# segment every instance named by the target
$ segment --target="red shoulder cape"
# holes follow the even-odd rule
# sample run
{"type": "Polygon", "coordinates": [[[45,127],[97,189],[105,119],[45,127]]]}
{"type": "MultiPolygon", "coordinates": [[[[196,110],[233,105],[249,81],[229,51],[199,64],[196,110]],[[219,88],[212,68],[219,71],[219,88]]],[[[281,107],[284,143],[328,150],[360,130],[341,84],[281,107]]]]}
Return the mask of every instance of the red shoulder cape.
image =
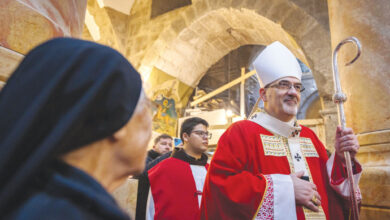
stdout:
{"type": "MultiPolygon", "coordinates": [[[[185,219],[192,220],[190,219],[199,220],[200,212],[198,200],[198,194],[190,166],[190,164],[176,158],[170,158],[161,162],[150,170],[148,172],[151,189],[155,205],[155,219],[185,219]]],[[[206,163],[206,169],[208,166],[206,163]]]]}

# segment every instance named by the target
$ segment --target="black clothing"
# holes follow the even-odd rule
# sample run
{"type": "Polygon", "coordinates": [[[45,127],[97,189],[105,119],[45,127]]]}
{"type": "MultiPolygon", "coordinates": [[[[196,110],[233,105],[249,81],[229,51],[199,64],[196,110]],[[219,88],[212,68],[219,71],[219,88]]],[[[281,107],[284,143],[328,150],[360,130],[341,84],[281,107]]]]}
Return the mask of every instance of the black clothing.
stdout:
{"type": "MultiPolygon", "coordinates": [[[[136,107],[142,88],[142,82],[140,76],[131,66],[127,59],[111,48],[94,43],[81,40],[66,38],[57,38],[41,45],[29,52],[12,75],[3,89],[0,93],[0,145],[0,214],[4,215],[18,207],[23,207],[36,196],[47,195],[48,182],[41,181],[39,186],[32,187],[34,178],[42,175],[44,169],[50,167],[57,171],[55,164],[56,158],[66,153],[109,136],[125,125],[130,119],[136,107]]],[[[67,205],[78,206],[73,200],[74,194],[62,195],[63,199],[72,203],[67,205]]],[[[25,209],[20,209],[20,213],[13,216],[22,216],[25,209]]]]}
{"type": "Polygon", "coordinates": [[[187,154],[184,149],[180,149],[176,151],[172,154],[173,159],[174,158],[176,158],[188,163],[192,165],[199,165],[204,166],[206,165],[208,160],[208,156],[204,153],[203,152],[200,159],[197,159],[187,154]]]}
{"type": "Polygon", "coordinates": [[[150,162],[157,158],[157,157],[161,156],[161,154],[157,152],[153,149],[151,149],[150,151],[149,149],[146,160],[146,165],[150,162]]]}
{"type": "Polygon", "coordinates": [[[54,166],[46,169],[44,174],[39,177],[37,182],[46,182],[43,186],[39,183],[34,184],[38,187],[34,189],[30,188],[31,193],[26,201],[11,214],[6,218],[23,220],[26,219],[77,219],[130,219],[117,205],[113,197],[95,180],[86,173],[63,162],[53,162],[54,166]]]}
{"type": "Polygon", "coordinates": [[[173,152],[171,151],[168,152],[164,154],[159,156],[146,164],[145,170],[144,173],[147,173],[147,171],[154,167],[156,165],[160,162],[170,157],[171,157],[172,153],[177,149],[175,148],[173,152]]]}

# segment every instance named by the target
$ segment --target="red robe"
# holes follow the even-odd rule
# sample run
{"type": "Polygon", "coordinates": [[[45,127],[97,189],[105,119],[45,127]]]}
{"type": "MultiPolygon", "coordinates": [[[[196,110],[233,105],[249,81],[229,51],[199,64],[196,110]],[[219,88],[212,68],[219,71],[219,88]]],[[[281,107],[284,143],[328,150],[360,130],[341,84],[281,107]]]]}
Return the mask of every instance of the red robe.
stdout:
{"type": "MultiPolygon", "coordinates": [[[[163,219],[176,220],[174,219],[198,220],[200,215],[200,211],[198,197],[203,193],[197,190],[192,171],[189,163],[179,159],[172,157],[161,162],[150,170],[149,169],[148,173],[154,204],[154,219],[163,219]]],[[[208,164],[206,164],[204,169],[208,169],[208,164]]]]}
{"type": "MultiPolygon", "coordinates": [[[[236,123],[229,127],[220,139],[215,153],[210,164],[204,187],[201,208],[201,219],[228,219],[237,220],[254,219],[260,211],[263,216],[258,219],[274,219],[272,195],[273,191],[272,178],[268,175],[275,174],[291,174],[291,159],[287,156],[270,156],[269,153],[273,149],[268,147],[266,156],[261,138],[261,134],[268,137],[274,135],[258,124],[248,120],[244,120],[236,123]]],[[[302,126],[299,138],[306,138],[310,139],[317,153],[308,151],[305,158],[311,174],[311,179],[316,185],[321,198],[322,207],[327,219],[344,219],[344,201],[330,188],[328,176],[326,170],[326,164],[328,157],[324,147],[313,131],[308,128],[302,126]]],[[[296,206],[296,213],[297,219],[306,219],[302,207],[296,206]]],[[[333,178],[344,180],[346,176],[345,171],[338,171],[333,178]]],[[[338,167],[342,163],[335,158],[335,163],[338,167]]],[[[274,153],[278,155],[277,149],[274,153]]]]}

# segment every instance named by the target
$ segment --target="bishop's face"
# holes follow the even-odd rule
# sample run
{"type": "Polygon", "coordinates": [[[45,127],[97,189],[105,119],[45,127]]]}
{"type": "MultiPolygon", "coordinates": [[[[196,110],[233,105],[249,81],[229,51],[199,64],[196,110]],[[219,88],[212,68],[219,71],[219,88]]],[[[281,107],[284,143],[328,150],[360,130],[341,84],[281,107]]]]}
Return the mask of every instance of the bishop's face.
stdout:
{"type": "Polygon", "coordinates": [[[297,114],[300,101],[301,94],[299,88],[298,90],[295,88],[301,86],[301,81],[294,77],[285,77],[280,79],[261,89],[260,93],[264,102],[265,111],[269,114],[278,119],[285,122],[289,121],[294,118],[297,114]]]}

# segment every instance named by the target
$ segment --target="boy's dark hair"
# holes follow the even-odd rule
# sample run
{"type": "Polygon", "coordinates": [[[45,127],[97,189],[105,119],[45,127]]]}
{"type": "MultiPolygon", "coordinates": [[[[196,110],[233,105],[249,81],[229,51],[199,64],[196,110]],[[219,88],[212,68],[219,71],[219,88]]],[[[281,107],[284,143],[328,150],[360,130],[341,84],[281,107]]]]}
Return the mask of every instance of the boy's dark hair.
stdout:
{"type": "Polygon", "coordinates": [[[189,118],[184,121],[181,126],[180,137],[183,143],[184,143],[183,134],[185,133],[189,135],[193,131],[194,127],[198,125],[198,124],[202,124],[208,127],[209,125],[207,121],[201,118],[197,117],[191,117],[193,118],[189,118]]]}
{"type": "Polygon", "coordinates": [[[169,139],[173,140],[173,139],[170,135],[166,134],[162,134],[160,135],[154,139],[154,145],[155,145],[162,139],[169,139]]]}

